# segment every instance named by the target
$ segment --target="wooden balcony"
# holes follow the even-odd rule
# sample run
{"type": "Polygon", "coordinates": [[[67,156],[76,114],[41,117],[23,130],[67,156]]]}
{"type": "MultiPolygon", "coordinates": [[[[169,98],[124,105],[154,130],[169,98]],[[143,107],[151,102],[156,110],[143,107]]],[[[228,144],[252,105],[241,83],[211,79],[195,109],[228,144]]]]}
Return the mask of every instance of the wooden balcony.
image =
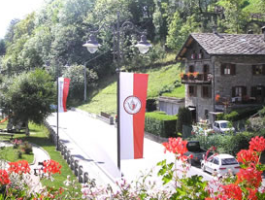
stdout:
{"type": "Polygon", "coordinates": [[[205,73],[201,73],[203,74],[198,74],[196,77],[192,75],[187,76],[185,73],[181,79],[181,83],[184,84],[211,84],[212,76],[211,74],[205,73]]]}

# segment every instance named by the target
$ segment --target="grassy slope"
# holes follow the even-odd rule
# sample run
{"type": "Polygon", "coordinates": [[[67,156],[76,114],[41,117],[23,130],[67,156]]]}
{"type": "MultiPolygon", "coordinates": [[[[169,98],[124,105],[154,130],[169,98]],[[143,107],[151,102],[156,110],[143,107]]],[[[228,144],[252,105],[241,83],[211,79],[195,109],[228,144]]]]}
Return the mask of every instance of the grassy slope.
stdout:
{"type": "MultiPolygon", "coordinates": [[[[164,90],[163,96],[167,96],[183,98],[184,96],[184,85],[180,85],[180,79],[179,74],[181,70],[180,68],[180,64],[173,64],[175,65],[170,65],[160,68],[139,71],[138,73],[145,73],[149,74],[148,87],[148,98],[154,98],[159,96],[164,90]]],[[[116,111],[116,89],[117,85],[115,76],[111,77],[112,82],[108,85],[100,90],[89,102],[78,107],[80,109],[93,113],[100,113],[101,111],[115,115],[116,111]]]]}

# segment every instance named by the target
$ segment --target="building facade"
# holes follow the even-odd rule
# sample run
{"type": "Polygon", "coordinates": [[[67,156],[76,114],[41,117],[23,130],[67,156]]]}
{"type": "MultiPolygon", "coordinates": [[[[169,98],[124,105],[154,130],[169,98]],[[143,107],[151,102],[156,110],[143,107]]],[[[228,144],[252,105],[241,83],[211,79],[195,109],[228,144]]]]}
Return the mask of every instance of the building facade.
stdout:
{"type": "Polygon", "coordinates": [[[216,114],[236,108],[256,106],[265,103],[265,34],[230,34],[208,33],[196,33],[190,35],[177,56],[177,60],[185,63],[185,73],[181,74],[181,81],[186,86],[185,95],[185,106],[189,108],[192,112],[194,121],[207,120],[211,123],[215,120],[216,114]]]}

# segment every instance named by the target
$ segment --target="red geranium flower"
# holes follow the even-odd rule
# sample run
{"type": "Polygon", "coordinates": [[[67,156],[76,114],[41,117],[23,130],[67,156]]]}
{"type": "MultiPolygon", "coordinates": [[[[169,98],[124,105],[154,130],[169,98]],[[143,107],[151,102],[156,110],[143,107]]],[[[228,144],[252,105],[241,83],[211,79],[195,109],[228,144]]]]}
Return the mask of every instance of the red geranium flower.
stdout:
{"type": "Polygon", "coordinates": [[[258,196],[257,198],[256,194],[258,191],[257,187],[256,189],[246,188],[247,189],[249,193],[248,196],[248,200],[258,200],[258,196]]]}
{"type": "Polygon", "coordinates": [[[262,137],[257,136],[253,138],[252,138],[250,142],[248,143],[250,144],[249,147],[250,150],[255,150],[259,152],[263,152],[265,149],[265,139],[262,137]]]}
{"type": "Polygon", "coordinates": [[[43,164],[44,167],[43,170],[44,173],[48,173],[46,172],[54,174],[57,173],[61,174],[61,171],[60,170],[62,166],[57,162],[53,160],[47,160],[49,161],[44,161],[43,164]]]}
{"type": "Polygon", "coordinates": [[[0,184],[2,185],[6,185],[10,183],[10,181],[7,171],[5,170],[0,169],[0,184]]]}
{"type": "Polygon", "coordinates": [[[182,138],[168,138],[169,142],[168,143],[166,142],[162,144],[165,148],[165,151],[167,151],[171,152],[175,154],[180,154],[181,156],[188,151],[186,145],[187,145],[187,141],[182,140],[182,138]]]}
{"type": "Polygon", "coordinates": [[[257,164],[259,160],[259,156],[258,156],[256,151],[250,150],[240,150],[242,151],[238,152],[237,156],[237,160],[242,163],[248,166],[252,163],[256,165],[257,164]]]}
{"type": "Polygon", "coordinates": [[[237,184],[242,183],[246,183],[248,186],[253,187],[253,186],[257,188],[258,187],[259,187],[262,181],[262,171],[259,171],[253,168],[250,167],[246,169],[240,169],[238,173],[237,174],[237,180],[236,182],[237,184]]]}
{"type": "Polygon", "coordinates": [[[9,162],[9,166],[8,170],[9,172],[13,172],[19,174],[26,173],[30,173],[30,168],[28,162],[24,160],[19,160],[21,161],[13,162],[9,162]]]}
{"type": "Polygon", "coordinates": [[[228,184],[230,185],[226,185],[222,186],[224,195],[222,199],[229,199],[238,200],[242,200],[242,192],[241,188],[237,185],[233,184],[228,184]]]}

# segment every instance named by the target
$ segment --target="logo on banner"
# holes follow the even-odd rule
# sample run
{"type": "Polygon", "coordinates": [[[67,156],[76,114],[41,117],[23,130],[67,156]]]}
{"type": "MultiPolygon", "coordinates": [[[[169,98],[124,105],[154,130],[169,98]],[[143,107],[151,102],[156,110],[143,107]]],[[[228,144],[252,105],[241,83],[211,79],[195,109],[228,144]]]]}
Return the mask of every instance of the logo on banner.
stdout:
{"type": "Polygon", "coordinates": [[[124,101],[123,106],[124,106],[124,110],[129,114],[133,115],[138,113],[140,110],[142,106],[142,104],[139,98],[135,96],[131,96],[127,97],[124,101]]]}

